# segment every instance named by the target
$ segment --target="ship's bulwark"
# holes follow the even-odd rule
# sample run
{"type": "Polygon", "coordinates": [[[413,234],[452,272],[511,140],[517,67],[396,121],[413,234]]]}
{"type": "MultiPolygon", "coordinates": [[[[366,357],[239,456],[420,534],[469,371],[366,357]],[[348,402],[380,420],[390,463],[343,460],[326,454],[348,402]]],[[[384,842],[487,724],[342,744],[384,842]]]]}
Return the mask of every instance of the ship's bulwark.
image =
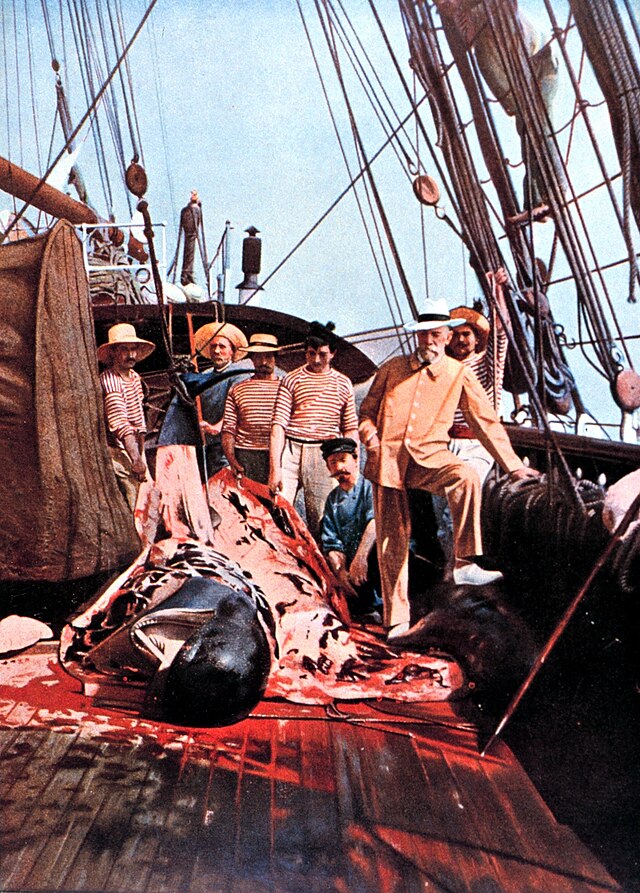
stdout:
{"type": "Polygon", "coordinates": [[[63,220],[46,235],[0,247],[0,399],[0,580],[63,580],[84,577],[124,565],[134,557],[140,546],[128,508],[119,492],[107,451],[94,336],[80,244],[72,227],[63,220]]]}

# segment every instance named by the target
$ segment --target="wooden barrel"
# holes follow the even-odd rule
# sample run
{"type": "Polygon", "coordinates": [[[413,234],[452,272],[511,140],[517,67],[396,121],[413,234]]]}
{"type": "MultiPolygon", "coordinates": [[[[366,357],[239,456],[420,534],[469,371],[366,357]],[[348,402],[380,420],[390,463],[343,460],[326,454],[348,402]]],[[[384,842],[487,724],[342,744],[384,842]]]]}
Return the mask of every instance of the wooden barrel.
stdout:
{"type": "Polygon", "coordinates": [[[71,225],[62,220],[47,235],[0,246],[0,580],[59,580],[80,578],[125,565],[138,553],[140,547],[130,512],[118,489],[107,449],[90,305],[80,243],[71,225]]]}

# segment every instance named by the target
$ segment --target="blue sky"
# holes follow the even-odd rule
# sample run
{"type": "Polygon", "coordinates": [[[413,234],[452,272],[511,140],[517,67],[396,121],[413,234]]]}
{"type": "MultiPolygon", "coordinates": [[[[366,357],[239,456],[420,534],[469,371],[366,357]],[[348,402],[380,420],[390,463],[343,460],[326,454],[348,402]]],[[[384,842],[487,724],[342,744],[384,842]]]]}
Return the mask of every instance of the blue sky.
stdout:
{"type": "MultiPolygon", "coordinates": [[[[236,301],[235,285],[240,281],[241,240],[248,225],[257,226],[263,239],[263,279],[268,275],[344,189],[349,179],[331,124],[295,0],[159,0],[131,55],[131,69],[149,184],[148,198],[154,219],[168,222],[168,255],[173,255],[179,209],[196,187],[202,200],[209,252],[213,252],[228,219],[233,225],[228,301],[236,301]],[[162,111],[157,107],[159,81],[162,111]]],[[[341,335],[389,324],[392,320],[351,193],[267,285],[262,304],[308,318],[333,319],[341,335]]],[[[417,303],[421,304],[427,286],[432,297],[445,296],[451,305],[470,302],[479,290],[459,242],[430,208],[422,217],[407,173],[388,147],[375,163],[374,171],[417,303]],[[425,286],[421,225],[425,226],[427,281],[425,286]]],[[[28,0],[29,26],[18,21],[15,43],[29,40],[34,50],[30,64],[25,50],[17,70],[2,66],[10,115],[0,129],[0,150],[6,154],[9,138],[13,158],[35,171],[33,139],[16,137],[18,118],[26,134],[31,123],[29,82],[35,82],[41,144],[45,153],[50,138],[55,101],[49,51],[38,0],[28,0]],[[18,117],[18,93],[23,107],[18,117]]],[[[409,107],[366,0],[350,0],[345,5],[402,118],[409,107]]],[[[601,264],[619,255],[621,244],[597,195],[586,207],[590,231],[594,234],[601,264]]],[[[345,111],[310,0],[302,1],[336,114],[344,127],[345,111]]],[[[377,8],[408,78],[408,48],[396,0],[379,0],[377,8]]],[[[66,57],[61,42],[56,45],[75,121],[87,107],[75,73],[75,49],[67,32],[66,57]]],[[[369,155],[385,142],[385,134],[357,89],[351,91],[369,155]]],[[[609,286],[628,332],[639,332],[638,308],[625,302],[626,274],[607,273],[609,286]]],[[[572,152],[570,169],[579,191],[591,185],[596,175],[592,156],[587,149],[572,152]]],[[[571,330],[575,324],[575,295],[571,286],[563,286],[551,297],[556,318],[571,330]]],[[[98,211],[102,200],[88,142],[80,156],[98,211]]],[[[585,395],[588,404],[605,406],[609,401],[607,384],[590,375],[585,395]]],[[[122,0],[129,34],[147,5],[139,0],[122,0]]],[[[539,256],[548,256],[553,238],[553,225],[535,227],[539,256]]],[[[598,132],[605,135],[605,151],[613,157],[604,108],[591,111],[598,132]]],[[[573,98],[566,78],[558,99],[560,118],[570,118],[573,98]]],[[[512,122],[503,116],[507,153],[517,157],[518,142],[512,122]]],[[[3,5],[6,59],[12,48],[12,13],[3,5]]],[[[589,371],[575,350],[569,354],[580,379],[589,371]]],[[[128,213],[119,189],[114,188],[118,216],[125,219],[128,213]]],[[[403,296],[395,319],[411,316],[403,296]]],[[[566,2],[557,0],[559,20],[566,21],[566,2]]],[[[125,157],[132,155],[126,127],[123,131],[125,157]]],[[[48,3],[55,24],[58,3],[48,3]]],[[[609,418],[617,418],[613,406],[605,408],[609,418]]],[[[428,172],[435,173],[423,147],[428,172]]],[[[522,4],[535,10],[539,0],[522,4]]],[[[574,140],[584,139],[578,128],[574,140]]]]}

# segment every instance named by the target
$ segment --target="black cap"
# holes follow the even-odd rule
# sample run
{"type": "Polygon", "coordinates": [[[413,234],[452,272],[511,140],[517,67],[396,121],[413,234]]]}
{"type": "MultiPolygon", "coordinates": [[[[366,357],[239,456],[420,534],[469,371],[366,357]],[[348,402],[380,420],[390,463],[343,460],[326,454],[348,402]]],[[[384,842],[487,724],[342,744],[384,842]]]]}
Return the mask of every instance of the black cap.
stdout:
{"type": "Polygon", "coordinates": [[[330,321],[324,325],[317,321],[312,321],[309,325],[309,330],[305,343],[307,347],[312,347],[316,349],[321,346],[327,345],[332,353],[336,351],[338,343],[337,338],[334,333],[336,324],[330,321]]]}
{"type": "Polygon", "coordinates": [[[357,451],[357,444],[352,438],[334,438],[323,441],[321,445],[321,449],[323,457],[325,460],[332,454],[344,452],[355,454],[357,451]]]}

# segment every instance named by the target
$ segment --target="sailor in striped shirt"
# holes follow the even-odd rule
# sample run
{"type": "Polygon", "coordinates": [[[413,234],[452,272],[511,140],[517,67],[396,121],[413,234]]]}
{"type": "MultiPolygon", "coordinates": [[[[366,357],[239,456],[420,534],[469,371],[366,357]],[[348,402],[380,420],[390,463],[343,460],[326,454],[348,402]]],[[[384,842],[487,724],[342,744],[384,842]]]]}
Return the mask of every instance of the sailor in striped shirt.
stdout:
{"type": "Polygon", "coordinates": [[[338,344],[330,328],[312,322],[306,342],[306,364],[286,375],[280,384],[273,415],[271,437],[271,463],[269,486],[273,494],[280,492],[293,505],[299,488],[303,490],[307,525],[313,536],[318,537],[326,498],[335,485],[326,468],[320,447],[323,440],[343,436],[358,441],[355,402],[352,384],[346,376],[331,367],[338,344]]]}
{"type": "Polygon", "coordinates": [[[255,371],[252,378],[234,384],[227,395],[222,428],[222,447],[231,468],[237,476],[244,475],[257,482],[267,484],[269,476],[269,452],[272,416],[280,381],[276,374],[276,358],[279,348],[277,338],[269,334],[253,334],[245,351],[250,355],[255,371]]]}
{"type": "Polygon", "coordinates": [[[108,447],[119,487],[132,511],[135,507],[139,486],[146,479],[147,468],[144,456],[144,440],[147,428],[144,413],[144,392],[141,377],[134,369],[136,363],[150,355],[155,348],[153,344],[137,337],[134,327],[128,324],[118,324],[109,329],[108,342],[98,347],[98,358],[107,368],[99,375],[103,394],[108,447]]]}
{"type": "MultiPolygon", "coordinates": [[[[451,310],[451,318],[465,320],[465,324],[453,328],[451,342],[447,348],[447,353],[466,365],[475,373],[495,410],[499,415],[502,395],[503,381],[508,343],[507,335],[499,319],[492,326],[484,315],[470,308],[462,306],[451,310]]],[[[475,436],[465,421],[462,411],[458,407],[450,433],[449,449],[453,454],[470,463],[483,483],[494,463],[492,457],[475,436]]],[[[507,320],[508,313],[502,288],[506,281],[505,271],[501,268],[495,273],[487,274],[492,286],[493,293],[502,316],[507,320]]]]}

